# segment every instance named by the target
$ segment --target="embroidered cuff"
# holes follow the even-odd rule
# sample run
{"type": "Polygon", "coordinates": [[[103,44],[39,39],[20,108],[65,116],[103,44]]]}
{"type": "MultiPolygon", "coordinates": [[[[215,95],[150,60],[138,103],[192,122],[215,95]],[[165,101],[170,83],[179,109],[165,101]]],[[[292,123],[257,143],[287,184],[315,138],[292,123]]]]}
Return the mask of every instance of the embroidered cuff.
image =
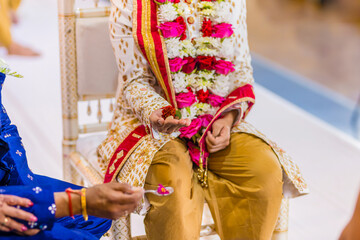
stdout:
{"type": "Polygon", "coordinates": [[[47,189],[37,186],[8,186],[4,187],[0,187],[0,193],[2,194],[13,195],[31,200],[35,204],[31,207],[27,208],[20,208],[23,210],[29,212],[33,214],[38,218],[38,222],[31,222],[19,221],[30,229],[35,229],[33,228],[44,230],[52,228],[54,223],[56,219],[55,217],[56,209],[55,201],[53,192],[47,189]]]}

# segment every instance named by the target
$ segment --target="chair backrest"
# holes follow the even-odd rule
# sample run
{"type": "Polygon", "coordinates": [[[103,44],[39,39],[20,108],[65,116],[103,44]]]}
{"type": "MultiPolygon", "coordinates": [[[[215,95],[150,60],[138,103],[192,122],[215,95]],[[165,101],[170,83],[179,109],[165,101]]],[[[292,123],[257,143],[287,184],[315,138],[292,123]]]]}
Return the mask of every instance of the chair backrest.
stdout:
{"type": "Polygon", "coordinates": [[[88,0],[89,3],[94,2],[93,7],[87,8],[76,8],[76,4],[75,0],[58,0],[59,33],[60,43],[60,54],[61,76],[62,98],[63,130],[63,170],[65,180],[70,180],[72,173],[68,159],[71,152],[75,151],[76,142],[80,133],[87,133],[107,130],[108,123],[101,123],[101,108],[100,103],[101,99],[105,99],[114,98],[116,90],[118,75],[118,71],[109,36],[108,19],[110,8],[109,6],[99,6],[99,0],[88,0]],[[97,113],[99,121],[97,123],[82,125],[79,124],[78,101],[89,101],[97,99],[99,107],[97,113]]]}

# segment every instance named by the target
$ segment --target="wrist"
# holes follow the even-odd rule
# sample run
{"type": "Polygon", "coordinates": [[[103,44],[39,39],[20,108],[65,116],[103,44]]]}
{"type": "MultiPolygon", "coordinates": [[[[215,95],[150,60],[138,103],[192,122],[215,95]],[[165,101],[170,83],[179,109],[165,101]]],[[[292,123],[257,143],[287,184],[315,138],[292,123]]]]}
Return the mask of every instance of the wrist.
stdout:
{"type": "Polygon", "coordinates": [[[71,193],[71,206],[69,206],[69,198],[66,192],[58,192],[54,193],[55,203],[57,207],[55,217],[59,218],[61,217],[70,216],[70,211],[69,207],[71,207],[74,215],[78,215],[81,214],[81,202],[80,198],[77,194],[71,193]]]}
{"type": "Polygon", "coordinates": [[[238,112],[237,110],[232,110],[223,114],[223,119],[226,120],[226,121],[230,127],[232,126],[237,118],[238,112]]]}
{"type": "Polygon", "coordinates": [[[80,215],[82,214],[81,203],[81,199],[80,195],[72,193],[71,194],[72,202],[73,214],[76,215],[80,215]]]}

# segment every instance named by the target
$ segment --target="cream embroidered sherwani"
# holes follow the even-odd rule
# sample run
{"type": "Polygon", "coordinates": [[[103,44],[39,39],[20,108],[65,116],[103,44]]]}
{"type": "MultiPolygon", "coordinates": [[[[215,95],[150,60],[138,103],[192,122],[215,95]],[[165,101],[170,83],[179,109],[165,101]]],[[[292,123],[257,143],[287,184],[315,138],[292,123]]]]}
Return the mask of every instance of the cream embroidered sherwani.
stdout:
{"type": "MultiPolygon", "coordinates": [[[[106,181],[126,182],[132,185],[143,187],[146,179],[149,168],[157,152],[165,145],[174,141],[175,135],[159,134],[151,128],[149,117],[154,111],[166,106],[173,105],[171,94],[171,90],[167,91],[160,79],[161,75],[154,66],[157,59],[143,53],[153,51],[150,45],[154,43],[146,39],[146,30],[135,32],[138,27],[146,21],[151,21],[146,11],[152,9],[154,5],[150,6],[150,0],[112,0],[112,10],[110,18],[110,35],[119,70],[119,82],[117,94],[117,105],[112,122],[111,128],[106,139],[98,148],[100,165],[106,181]],[[143,46],[139,41],[139,33],[143,38],[143,46]],[[136,19],[139,14],[143,14],[143,18],[136,19]],[[139,4],[143,4],[141,10],[139,13],[139,4]]],[[[225,0],[229,5],[229,10],[230,21],[233,27],[234,33],[227,46],[219,49],[220,53],[230,55],[229,59],[235,64],[235,70],[229,74],[229,78],[225,85],[220,87],[224,98],[236,90],[253,83],[250,53],[247,40],[246,11],[245,0],[225,0]]],[[[232,130],[232,134],[246,133],[261,139],[269,146],[275,154],[283,172],[283,195],[287,197],[295,197],[307,193],[308,189],[297,166],[286,153],[252,126],[243,120],[253,103],[250,98],[241,98],[222,112],[234,109],[239,110],[239,118],[232,130]]],[[[181,2],[187,3],[190,10],[185,16],[187,27],[186,33],[189,39],[195,40],[201,38],[201,18],[198,9],[199,0],[185,1],[181,0],[181,2]]],[[[159,47],[165,48],[164,55],[174,55],[173,49],[166,49],[164,38],[159,47]]]]}

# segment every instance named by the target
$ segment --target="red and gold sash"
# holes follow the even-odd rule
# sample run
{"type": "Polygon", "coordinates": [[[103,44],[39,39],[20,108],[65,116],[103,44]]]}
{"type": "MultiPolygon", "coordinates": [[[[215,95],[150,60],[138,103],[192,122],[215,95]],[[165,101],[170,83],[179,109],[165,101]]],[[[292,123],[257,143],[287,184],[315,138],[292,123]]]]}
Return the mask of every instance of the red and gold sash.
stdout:
{"type": "Polygon", "coordinates": [[[177,104],[175,98],[175,94],[172,82],[167,52],[164,40],[158,27],[158,7],[154,0],[134,0],[133,23],[133,36],[139,48],[147,60],[157,80],[164,92],[167,100],[173,107],[177,108],[177,104]]]}
{"type": "Polygon", "coordinates": [[[104,183],[107,183],[113,181],[117,175],[128,158],[133,152],[142,142],[147,134],[145,126],[141,125],[131,132],[118,147],[110,160],[105,176],[104,183]]]}

